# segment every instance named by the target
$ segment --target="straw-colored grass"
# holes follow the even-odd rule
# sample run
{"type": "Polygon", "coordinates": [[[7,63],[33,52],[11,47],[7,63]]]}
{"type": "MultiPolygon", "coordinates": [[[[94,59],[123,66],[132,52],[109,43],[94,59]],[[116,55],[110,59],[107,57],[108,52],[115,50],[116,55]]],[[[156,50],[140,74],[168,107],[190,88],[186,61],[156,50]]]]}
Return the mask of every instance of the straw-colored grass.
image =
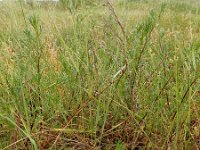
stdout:
{"type": "Polygon", "coordinates": [[[108,1],[90,1],[78,0],[74,1],[66,0],[56,4],[43,4],[15,2],[11,3],[7,2],[0,3],[0,139],[0,149],[80,149],[114,149],[118,150],[125,149],[199,149],[200,131],[200,38],[200,4],[198,0],[189,0],[185,1],[173,0],[166,1],[162,0],[120,0],[112,2],[108,1]]]}

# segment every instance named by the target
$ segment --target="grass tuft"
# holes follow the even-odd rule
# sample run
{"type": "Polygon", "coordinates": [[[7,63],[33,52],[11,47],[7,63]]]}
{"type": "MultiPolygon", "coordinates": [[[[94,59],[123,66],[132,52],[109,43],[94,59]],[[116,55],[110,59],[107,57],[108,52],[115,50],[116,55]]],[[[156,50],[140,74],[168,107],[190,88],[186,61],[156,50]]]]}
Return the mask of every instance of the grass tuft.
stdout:
{"type": "Polygon", "coordinates": [[[164,1],[160,0],[119,0],[115,1],[81,0],[62,0],[56,4],[51,3],[44,5],[40,3],[4,2],[0,3],[0,128],[0,149],[83,149],[199,149],[200,121],[200,100],[200,79],[200,40],[199,36],[200,16],[200,3],[196,0],[181,1],[175,0],[164,1]]]}

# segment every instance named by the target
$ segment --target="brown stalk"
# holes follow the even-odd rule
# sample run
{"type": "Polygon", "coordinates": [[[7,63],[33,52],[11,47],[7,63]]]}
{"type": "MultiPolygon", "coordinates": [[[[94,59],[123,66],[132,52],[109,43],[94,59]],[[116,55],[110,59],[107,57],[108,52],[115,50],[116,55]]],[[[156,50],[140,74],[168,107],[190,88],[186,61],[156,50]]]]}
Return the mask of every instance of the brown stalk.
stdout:
{"type": "MultiPolygon", "coordinates": [[[[195,78],[187,89],[182,98],[180,103],[178,107],[180,108],[185,99],[185,98],[187,95],[191,87],[194,85],[198,78],[195,78]]],[[[175,113],[174,111],[174,114],[172,118],[172,120],[174,120],[177,114],[177,110],[175,113]]]]}
{"type": "Polygon", "coordinates": [[[122,44],[123,46],[122,51],[124,56],[126,68],[128,67],[128,57],[126,51],[126,40],[127,42],[126,38],[126,34],[125,29],[116,13],[116,12],[113,6],[109,0],[106,0],[107,5],[111,12],[115,20],[119,26],[121,30],[123,36],[122,40],[122,44]]]}
{"type": "MultiPolygon", "coordinates": [[[[14,143],[18,140],[17,139],[18,133],[20,124],[21,122],[20,113],[18,113],[17,118],[17,126],[14,133],[14,141],[13,139],[14,143]]],[[[12,150],[15,150],[15,145],[17,144],[13,144],[12,146],[12,150]]]]}

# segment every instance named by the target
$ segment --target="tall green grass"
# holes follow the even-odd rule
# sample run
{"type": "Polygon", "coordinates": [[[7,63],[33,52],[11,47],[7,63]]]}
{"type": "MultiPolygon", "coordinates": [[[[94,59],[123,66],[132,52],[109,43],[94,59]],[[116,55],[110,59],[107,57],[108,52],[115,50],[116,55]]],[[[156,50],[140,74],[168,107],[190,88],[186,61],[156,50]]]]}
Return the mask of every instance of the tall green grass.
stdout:
{"type": "MultiPolygon", "coordinates": [[[[158,1],[156,5],[150,1],[118,1],[113,4],[108,1],[101,2],[96,1],[92,4],[87,1],[61,1],[60,5],[47,7],[39,5],[30,6],[18,3],[3,3],[0,10],[0,59],[0,149],[111,149],[198,149],[199,143],[199,95],[200,44],[199,31],[199,13],[193,13],[194,4],[188,4],[185,11],[180,10],[179,6],[185,4],[179,1],[158,1]]],[[[196,9],[200,7],[197,2],[196,9]]]]}

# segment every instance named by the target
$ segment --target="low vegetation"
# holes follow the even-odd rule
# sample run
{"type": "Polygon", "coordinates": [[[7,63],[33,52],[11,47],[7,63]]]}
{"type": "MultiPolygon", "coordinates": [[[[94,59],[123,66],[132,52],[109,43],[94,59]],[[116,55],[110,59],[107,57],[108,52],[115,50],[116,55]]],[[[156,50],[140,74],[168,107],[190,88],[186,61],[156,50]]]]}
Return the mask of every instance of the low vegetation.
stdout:
{"type": "Polygon", "coordinates": [[[117,150],[134,149],[198,149],[200,145],[200,30],[200,2],[196,0],[119,0],[115,1],[81,0],[62,0],[58,3],[41,4],[43,3],[4,2],[0,3],[0,139],[0,149],[10,149],[14,150],[27,149],[56,149],[113,149],[117,150]]]}

